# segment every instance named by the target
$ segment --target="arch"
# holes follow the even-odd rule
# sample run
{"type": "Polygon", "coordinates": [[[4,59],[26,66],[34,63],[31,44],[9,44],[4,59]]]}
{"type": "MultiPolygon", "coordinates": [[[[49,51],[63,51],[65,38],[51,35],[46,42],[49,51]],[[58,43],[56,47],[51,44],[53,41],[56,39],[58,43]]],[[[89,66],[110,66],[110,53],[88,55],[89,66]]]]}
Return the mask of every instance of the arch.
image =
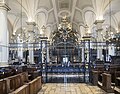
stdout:
{"type": "Polygon", "coordinates": [[[46,22],[48,18],[48,11],[44,8],[39,8],[41,9],[36,10],[35,14],[35,18],[37,14],[42,12],[43,13],[46,15],[46,22]]]}
{"type": "Polygon", "coordinates": [[[90,12],[91,12],[95,14],[95,18],[96,16],[95,10],[91,7],[85,7],[82,12],[82,16],[84,21],[84,23],[86,23],[85,20],[85,13],[89,11],[90,12]]]}
{"type": "Polygon", "coordinates": [[[85,17],[85,21],[89,28],[91,28],[93,25],[96,19],[95,20],[95,15],[93,11],[86,11],[84,15],[85,17]]]}

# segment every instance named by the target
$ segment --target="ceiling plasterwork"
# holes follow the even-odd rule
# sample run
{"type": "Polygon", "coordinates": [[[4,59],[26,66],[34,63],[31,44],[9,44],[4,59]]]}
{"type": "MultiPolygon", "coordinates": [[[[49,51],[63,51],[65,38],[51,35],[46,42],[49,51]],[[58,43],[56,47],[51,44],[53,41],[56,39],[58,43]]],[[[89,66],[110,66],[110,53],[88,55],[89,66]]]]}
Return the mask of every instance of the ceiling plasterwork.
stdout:
{"type": "MultiPolygon", "coordinates": [[[[114,26],[115,30],[119,30],[120,28],[118,25],[120,22],[120,0],[7,0],[7,3],[8,5],[11,9],[12,10],[8,12],[8,16],[9,22],[11,25],[13,30],[12,33],[16,32],[21,26],[26,27],[27,27],[26,21],[31,20],[31,21],[35,21],[35,23],[39,23],[39,27],[42,27],[44,24],[47,29],[46,34],[48,34],[49,37],[51,35],[52,31],[57,30],[57,27],[61,21],[61,17],[66,16],[67,16],[69,21],[73,24],[73,29],[78,31],[79,33],[80,31],[81,36],[83,35],[85,31],[84,29],[86,24],[88,25],[91,31],[94,26],[94,22],[96,19],[100,19],[102,18],[105,20],[103,24],[103,26],[108,25],[110,25],[110,17],[111,17],[111,23],[113,28],[114,26]],[[44,16],[40,16],[43,12],[44,16]],[[49,26],[51,27],[47,28],[48,26],[49,26]],[[111,6],[111,10],[110,8],[111,6]],[[110,16],[111,14],[112,16],[110,16]],[[21,24],[22,22],[22,26],[21,24]],[[48,33],[49,32],[51,33],[48,33]]],[[[41,28],[39,28],[40,31],[41,28]]]]}
{"type": "Polygon", "coordinates": [[[53,8],[52,0],[39,0],[38,5],[38,10],[40,8],[44,8],[49,11],[49,10],[53,8]]]}
{"type": "Polygon", "coordinates": [[[76,7],[77,7],[82,10],[86,7],[92,7],[92,1],[90,0],[77,0],[76,7]]]}
{"type": "Polygon", "coordinates": [[[56,21],[54,14],[54,12],[52,11],[47,15],[49,15],[48,18],[47,23],[50,24],[54,24],[56,21]]]}

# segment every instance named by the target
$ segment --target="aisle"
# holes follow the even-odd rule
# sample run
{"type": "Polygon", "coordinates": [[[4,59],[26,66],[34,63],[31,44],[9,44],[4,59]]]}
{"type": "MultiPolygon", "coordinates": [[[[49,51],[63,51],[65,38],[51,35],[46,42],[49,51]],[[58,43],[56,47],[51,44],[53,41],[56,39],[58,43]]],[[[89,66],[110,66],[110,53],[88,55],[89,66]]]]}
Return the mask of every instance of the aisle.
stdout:
{"type": "Polygon", "coordinates": [[[46,83],[48,84],[43,84],[43,86],[39,93],[37,94],[108,94],[103,91],[103,90],[96,86],[92,86],[88,84],[82,83],[74,83],[76,84],[70,83],[58,83],[60,84],[56,83],[46,83]]]}

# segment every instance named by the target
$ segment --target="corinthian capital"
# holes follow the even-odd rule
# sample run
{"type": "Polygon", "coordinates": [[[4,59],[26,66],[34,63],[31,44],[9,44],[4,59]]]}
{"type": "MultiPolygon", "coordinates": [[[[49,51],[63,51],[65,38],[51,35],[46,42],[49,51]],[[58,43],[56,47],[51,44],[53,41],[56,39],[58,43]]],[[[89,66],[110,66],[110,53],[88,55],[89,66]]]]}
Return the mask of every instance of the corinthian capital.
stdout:
{"type": "Polygon", "coordinates": [[[8,11],[12,10],[8,7],[7,0],[0,0],[0,9],[3,9],[8,11]]]}

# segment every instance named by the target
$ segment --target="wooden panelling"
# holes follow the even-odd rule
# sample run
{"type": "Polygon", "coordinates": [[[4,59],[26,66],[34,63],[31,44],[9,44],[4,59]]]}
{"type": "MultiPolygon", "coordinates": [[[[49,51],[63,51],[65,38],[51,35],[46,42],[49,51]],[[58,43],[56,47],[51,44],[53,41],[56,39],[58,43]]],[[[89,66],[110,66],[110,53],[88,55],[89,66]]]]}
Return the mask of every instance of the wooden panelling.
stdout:
{"type": "Polygon", "coordinates": [[[40,89],[41,89],[41,84],[42,86],[41,81],[41,77],[38,77],[27,84],[29,85],[30,94],[37,94],[40,89]]]}
{"type": "Polygon", "coordinates": [[[11,93],[8,94],[29,94],[29,86],[28,85],[24,85],[22,86],[11,93]]]}
{"type": "Polygon", "coordinates": [[[4,79],[5,83],[6,81],[7,87],[7,91],[8,93],[14,91],[15,90],[21,86],[26,82],[28,81],[28,75],[25,71],[24,73],[22,73],[12,76],[9,77],[4,79]]]}
{"type": "Polygon", "coordinates": [[[0,80],[0,94],[7,94],[6,87],[6,82],[4,80],[0,80]]]}

